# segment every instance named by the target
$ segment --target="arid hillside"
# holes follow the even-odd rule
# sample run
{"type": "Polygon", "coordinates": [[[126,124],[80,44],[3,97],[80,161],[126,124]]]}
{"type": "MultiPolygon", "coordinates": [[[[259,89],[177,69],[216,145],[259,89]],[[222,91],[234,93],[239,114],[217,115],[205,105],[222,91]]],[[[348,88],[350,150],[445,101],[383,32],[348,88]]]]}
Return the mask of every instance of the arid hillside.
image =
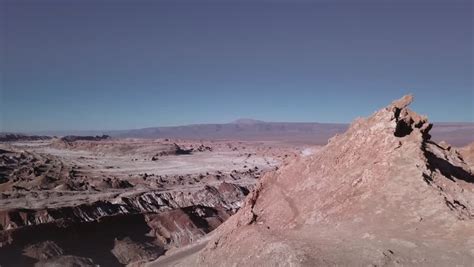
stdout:
{"type": "Polygon", "coordinates": [[[328,145],[298,158],[274,172],[266,174],[247,198],[243,208],[217,229],[214,235],[199,252],[194,252],[192,247],[178,252],[181,257],[176,257],[171,253],[149,265],[154,266],[176,265],[183,266],[333,266],[379,266],[408,265],[437,266],[472,266],[474,259],[474,180],[472,170],[457,150],[434,142],[429,139],[431,126],[426,117],[417,114],[408,108],[412,100],[412,96],[405,96],[367,118],[359,119],[353,122],[347,132],[331,139],[328,145]]]}

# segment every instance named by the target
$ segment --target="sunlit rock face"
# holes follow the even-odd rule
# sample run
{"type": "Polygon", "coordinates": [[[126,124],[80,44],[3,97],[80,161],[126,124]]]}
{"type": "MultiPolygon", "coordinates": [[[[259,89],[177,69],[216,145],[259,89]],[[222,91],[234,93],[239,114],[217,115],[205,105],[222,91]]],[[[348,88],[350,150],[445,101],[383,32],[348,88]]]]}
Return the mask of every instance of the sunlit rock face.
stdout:
{"type": "Polygon", "coordinates": [[[355,120],[344,134],[334,136],[326,146],[312,154],[303,156],[274,172],[267,174],[248,197],[244,206],[238,213],[218,228],[216,237],[197,255],[186,260],[181,264],[216,265],[222,266],[247,263],[255,266],[280,264],[288,266],[343,265],[467,265],[474,261],[474,177],[470,168],[459,153],[452,147],[440,145],[430,140],[431,125],[426,118],[407,108],[413,100],[413,96],[405,96],[368,117],[355,120]]]}

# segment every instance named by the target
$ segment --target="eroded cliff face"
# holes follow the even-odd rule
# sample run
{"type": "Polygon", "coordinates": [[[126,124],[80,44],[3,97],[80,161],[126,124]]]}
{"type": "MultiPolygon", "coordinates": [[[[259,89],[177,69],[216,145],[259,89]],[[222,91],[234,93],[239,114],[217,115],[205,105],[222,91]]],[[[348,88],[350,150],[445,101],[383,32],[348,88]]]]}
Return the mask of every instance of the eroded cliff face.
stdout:
{"type": "MultiPolygon", "coordinates": [[[[108,242],[116,242],[112,250],[119,263],[126,264],[141,260],[148,260],[156,258],[172,247],[179,247],[193,242],[216,228],[239,208],[248,189],[236,185],[223,182],[218,187],[208,186],[198,190],[161,192],[154,191],[123,196],[119,196],[109,201],[99,201],[72,207],[50,208],[37,210],[29,209],[17,209],[0,212],[0,225],[2,232],[0,239],[0,256],[3,264],[15,264],[21,256],[15,257],[9,254],[14,250],[24,251],[23,243],[31,251],[41,256],[34,256],[36,260],[44,261],[63,256],[63,251],[80,251],[80,247],[87,246],[87,240],[81,240],[76,243],[63,245],[68,234],[69,229],[79,235],[83,234],[90,235],[82,225],[101,228],[105,227],[104,223],[116,227],[122,227],[125,234],[118,234],[125,239],[116,241],[112,232],[109,237],[96,237],[101,239],[113,238],[109,240],[100,240],[100,244],[108,242]],[[145,228],[150,237],[148,242],[130,239],[130,235],[138,237],[138,233],[134,234],[133,225],[128,225],[122,221],[133,219],[140,227],[145,228]],[[50,253],[51,246],[45,246],[43,242],[51,242],[61,249],[50,253]],[[52,236],[37,235],[41,231],[49,231],[52,236]],[[32,248],[25,244],[36,244],[32,248]],[[10,257],[12,262],[4,260],[10,257]]],[[[114,259],[109,261],[102,264],[118,264],[114,259]]],[[[100,258],[91,258],[92,262],[100,263],[100,258]]]]}
{"type": "Polygon", "coordinates": [[[243,198],[248,190],[236,185],[230,185],[230,189],[224,190],[220,190],[216,187],[208,186],[200,190],[185,192],[181,191],[169,192],[154,191],[124,196],[119,196],[109,201],[99,201],[88,204],[83,204],[73,207],[67,207],[44,209],[37,210],[31,209],[15,209],[0,212],[0,230],[12,230],[26,226],[33,226],[41,224],[61,222],[62,223],[75,223],[88,222],[98,220],[103,217],[121,215],[147,213],[157,213],[185,207],[190,207],[203,206],[213,208],[218,208],[230,214],[236,211],[240,206],[243,198]]]}
{"type": "Polygon", "coordinates": [[[74,140],[63,146],[56,141],[0,144],[0,266],[63,266],[67,265],[84,266],[110,266],[135,265],[158,258],[168,250],[181,247],[194,242],[215,229],[241,207],[244,199],[262,173],[275,166],[274,155],[288,154],[262,145],[248,149],[240,142],[204,143],[189,141],[178,144],[173,140],[74,140]]]}
{"type": "Polygon", "coordinates": [[[245,264],[254,266],[279,264],[291,266],[306,265],[387,265],[391,264],[414,265],[467,265],[474,261],[474,177],[470,168],[456,150],[439,145],[431,141],[429,133],[431,126],[426,117],[417,114],[408,108],[412,100],[412,96],[405,96],[367,118],[358,119],[352,123],[348,131],[331,139],[328,145],[309,156],[299,158],[275,172],[267,174],[247,198],[244,207],[217,230],[218,234],[197,256],[185,260],[179,264],[220,265],[245,264]]]}

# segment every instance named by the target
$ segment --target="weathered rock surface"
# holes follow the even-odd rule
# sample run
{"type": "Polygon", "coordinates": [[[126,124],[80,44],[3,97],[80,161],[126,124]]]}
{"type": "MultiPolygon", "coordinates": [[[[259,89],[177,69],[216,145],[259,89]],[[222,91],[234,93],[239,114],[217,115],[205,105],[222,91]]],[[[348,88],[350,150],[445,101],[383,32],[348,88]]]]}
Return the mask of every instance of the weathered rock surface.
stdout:
{"type": "Polygon", "coordinates": [[[122,140],[118,139],[65,141],[57,139],[50,141],[0,143],[0,266],[134,266],[158,258],[166,252],[194,242],[215,229],[240,208],[244,199],[263,172],[275,167],[278,162],[272,158],[291,154],[289,150],[269,147],[263,144],[246,148],[247,144],[240,142],[219,142],[175,140],[122,140]],[[152,155],[163,152],[158,161],[150,160],[152,155]]]}
{"type": "Polygon", "coordinates": [[[105,140],[110,138],[111,137],[107,135],[97,136],[79,136],[69,135],[61,138],[61,140],[66,142],[85,141],[98,141],[105,140]]]}
{"type": "Polygon", "coordinates": [[[73,207],[69,206],[60,208],[52,208],[37,210],[25,209],[17,209],[0,212],[0,230],[10,230],[25,226],[32,226],[47,223],[62,222],[86,222],[98,220],[103,217],[128,214],[155,213],[166,211],[183,207],[193,207],[199,205],[212,208],[219,208],[227,212],[232,213],[239,208],[247,190],[235,185],[229,185],[232,189],[219,190],[222,186],[217,188],[212,186],[206,186],[205,188],[193,191],[173,191],[169,192],[151,191],[124,196],[120,195],[114,199],[107,201],[99,201],[89,204],[83,204],[73,207]]]}
{"type": "Polygon", "coordinates": [[[431,126],[426,117],[419,115],[408,109],[412,96],[406,96],[367,118],[358,119],[352,123],[347,132],[331,139],[329,144],[309,156],[301,157],[262,178],[256,188],[247,198],[243,208],[217,229],[215,236],[202,251],[197,254],[178,259],[173,262],[167,261],[171,265],[232,266],[236,265],[255,266],[310,266],[321,265],[382,266],[405,265],[444,266],[471,266],[474,261],[474,177],[470,168],[457,152],[430,141],[429,131],[431,126]]]}
{"type": "Polygon", "coordinates": [[[471,168],[474,168],[474,142],[460,149],[460,152],[465,162],[471,166],[471,168]]]}
{"type": "MultiPolygon", "coordinates": [[[[145,215],[137,223],[148,229],[152,239],[147,242],[140,240],[132,240],[129,235],[125,235],[120,239],[116,239],[117,233],[112,233],[108,236],[100,236],[100,242],[114,242],[112,253],[120,264],[127,264],[138,261],[155,259],[168,249],[172,247],[178,247],[193,242],[213,230],[224,221],[239,208],[247,190],[235,185],[229,185],[224,188],[208,186],[200,190],[168,192],[149,192],[133,195],[119,196],[110,201],[100,201],[89,204],[84,204],[73,207],[49,208],[40,210],[22,209],[4,211],[0,212],[0,229],[2,233],[0,240],[0,258],[3,264],[9,265],[19,261],[15,256],[10,255],[11,262],[5,260],[13,250],[25,250],[27,257],[46,262],[60,256],[64,256],[65,251],[77,250],[86,245],[87,240],[81,240],[74,244],[64,245],[64,233],[56,229],[81,228],[83,224],[99,224],[105,219],[114,227],[127,217],[145,215]],[[30,236],[22,233],[35,231],[52,232],[46,241],[35,233],[30,236]],[[55,245],[51,240],[59,240],[60,246],[55,245]],[[32,245],[27,244],[35,244],[36,239],[40,244],[32,245]]],[[[134,227],[127,224],[119,228],[127,227],[127,231],[134,233],[134,227]]],[[[95,256],[82,252],[89,257],[97,261],[95,256]]],[[[88,234],[87,230],[76,230],[88,234]]],[[[110,259],[110,263],[118,264],[114,260],[110,259]]]]}
{"type": "Polygon", "coordinates": [[[11,190],[51,189],[69,180],[74,178],[74,171],[71,165],[66,164],[58,158],[50,155],[40,155],[36,153],[25,151],[20,151],[0,150],[0,192],[11,190]]]}

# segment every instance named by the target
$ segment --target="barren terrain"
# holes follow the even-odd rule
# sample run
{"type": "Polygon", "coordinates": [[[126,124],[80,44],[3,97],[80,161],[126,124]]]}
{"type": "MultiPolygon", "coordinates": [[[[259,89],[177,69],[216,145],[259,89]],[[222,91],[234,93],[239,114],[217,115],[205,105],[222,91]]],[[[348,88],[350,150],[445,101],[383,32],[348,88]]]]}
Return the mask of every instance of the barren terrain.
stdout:
{"type": "Polygon", "coordinates": [[[277,170],[266,174],[247,198],[243,207],[233,216],[218,228],[209,239],[197,244],[173,251],[146,266],[398,266],[471,266],[474,261],[474,181],[472,155],[472,145],[458,150],[443,142],[432,142],[430,134],[431,126],[427,118],[407,109],[413,97],[407,96],[367,117],[354,121],[348,131],[331,139],[328,145],[311,150],[306,149],[303,155],[292,160],[277,170]]]}
{"type": "MultiPolygon", "coordinates": [[[[365,265],[378,266],[405,265],[471,266],[474,261],[473,218],[474,204],[474,143],[454,148],[450,143],[433,141],[431,124],[427,118],[407,109],[413,97],[407,96],[366,118],[356,119],[345,133],[337,134],[323,147],[299,138],[282,141],[271,134],[268,141],[205,140],[189,139],[140,139],[99,136],[66,136],[61,138],[45,136],[4,135],[0,147],[0,266],[231,266],[235,265],[268,266],[280,265],[287,266],[365,265]]],[[[434,137],[440,138],[439,129],[445,129],[445,140],[457,139],[463,144],[472,137],[462,135],[457,126],[441,125],[434,137]]],[[[264,123],[252,121],[238,121],[237,125],[243,124],[260,129],[264,123]]]]}
{"type": "Polygon", "coordinates": [[[194,141],[161,139],[153,140],[69,137],[48,139],[7,142],[0,145],[0,231],[0,266],[61,265],[76,264],[80,266],[98,265],[105,266],[117,266],[156,259],[167,250],[192,243],[214,229],[239,209],[245,197],[263,173],[274,169],[299,153],[299,149],[289,145],[276,142],[194,141]]]}

